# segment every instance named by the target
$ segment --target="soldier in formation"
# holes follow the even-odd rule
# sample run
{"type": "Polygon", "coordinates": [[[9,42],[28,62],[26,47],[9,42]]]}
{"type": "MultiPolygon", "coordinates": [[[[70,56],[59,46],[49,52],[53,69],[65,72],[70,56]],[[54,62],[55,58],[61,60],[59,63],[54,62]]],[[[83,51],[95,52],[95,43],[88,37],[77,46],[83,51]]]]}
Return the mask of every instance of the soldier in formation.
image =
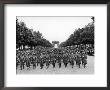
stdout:
{"type": "Polygon", "coordinates": [[[69,65],[67,64],[71,65],[72,69],[74,66],[75,65],[76,65],[80,68],[81,63],[85,69],[87,62],[87,50],[85,49],[78,46],[71,47],[70,45],[70,47],[66,47],[61,49],[48,49],[48,50],[44,48],[45,49],[41,48],[43,49],[37,48],[40,50],[29,50],[17,51],[16,62],[16,69],[18,69],[19,65],[21,70],[22,70],[26,67],[28,69],[32,67],[34,68],[32,69],[36,69],[37,66],[40,66],[40,69],[44,69],[42,68],[46,66],[44,65],[46,65],[47,70],[51,64],[52,65],[54,69],[55,68],[57,63],[58,65],[58,67],[61,68],[63,64],[65,67],[65,68],[69,65]]]}

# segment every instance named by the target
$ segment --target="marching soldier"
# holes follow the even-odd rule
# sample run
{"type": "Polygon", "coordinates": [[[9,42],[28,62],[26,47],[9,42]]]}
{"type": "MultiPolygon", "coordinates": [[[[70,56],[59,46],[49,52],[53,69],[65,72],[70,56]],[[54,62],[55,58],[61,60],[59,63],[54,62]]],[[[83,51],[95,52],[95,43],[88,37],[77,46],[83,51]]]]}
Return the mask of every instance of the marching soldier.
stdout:
{"type": "Polygon", "coordinates": [[[44,65],[42,59],[40,62],[40,69],[42,69],[44,65]]]}
{"type": "Polygon", "coordinates": [[[56,64],[55,59],[54,57],[52,63],[54,69],[55,67],[55,62],[56,64]]]}
{"type": "Polygon", "coordinates": [[[71,60],[70,63],[72,65],[72,69],[74,65],[74,60],[71,60]]]}
{"type": "Polygon", "coordinates": [[[16,58],[16,69],[17,69],[20,62],[19,60],[20,60],[18,56],[16,58]]]}
{"type": "Polygon", "coordinates": [[[81,61],[80,58],[80,54],[77,54],[76,65],[80,66],[78,67],[80,68],[81,61]]]}
{"type": "Polygon", "coordinates": [[[61,55],[59,55],[58,58],[57,62],[59,66],[60,69],[61,67],[61,58],[62,60],[61,55]]]}
{"type": "Polygon", "coordinates": [[[85,69],[87,62],[87,60],[83,60],[84,66],[85,69]]]}
{"type": "Polygon", "coordinates": [[[47,68],[49,68],[50,62],[50,60],[47,60],[46,63],[47,68]]]}
{"type": "Polygon", "coordinates": [[[68,62],[68,57],[67,56],[63,56],[63,62],[65,66],[66,69],[68,62]]]}
{"type": "Polygon", "coordinates": [[[20,66],[21,70],[24,69],[24,61],[22,59],[20,62],[20,66]]]}
{"type": "Polygon", "coordinates": [[[72,52],[70,57],[71,59],[70,63],[72,66],[73,69],[75,58],[76,60],[76,55],[73,53],[72,52]]]}
{"type": "Polygon", "coordinates": [[[18,59],[16,62],[16,69],[17,69],[20,62],[19,61],[18,59]]]}
{"type": "Polygon", "coordinates": [[[59,68],[61,68],[61,60],[58,61],[59,68]]]}
{"type": "Polygon", "coordinates": [[[82,54],[82,65],[84,65],[84,69],[87,63],[87,56],[84,51],[82,54]]]}
{"type": "Polygon", "coordinates": [[[24,60],[24,56],[21,56],[20,61],[20,66],[21,70],[24,69],[25,61],[24,60]]]}
{"type": "Polygon", "coordinates": [[[30,67],[30,62],[29,58],[26,62],[27,69],[31,68],[30,67]]]}
{"type": "Polygon", "coordinates": [[[36,60],[34,56],[33,58],[33,62],[32,60],[33,68],[34,70],[36,67],[36,60]]]}
{"type": "Polygon", "coordinates": [[[66,69],[67,66],[68,62],[69,61],[65,60],[63,62],[65,66],[66,69]]]}

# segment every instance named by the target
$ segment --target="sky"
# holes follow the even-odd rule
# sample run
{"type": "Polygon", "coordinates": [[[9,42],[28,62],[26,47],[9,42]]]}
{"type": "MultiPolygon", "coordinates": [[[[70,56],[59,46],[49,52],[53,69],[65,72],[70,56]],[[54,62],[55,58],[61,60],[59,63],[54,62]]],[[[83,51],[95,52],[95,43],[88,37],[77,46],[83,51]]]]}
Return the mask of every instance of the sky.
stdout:
{"type": "Polygon", "coordinates": [[[25,16],[27,17],[23,16],[17,16],[17,18],[19,21],[23,21],[29,29],[33,29],[33,31],[40,31],[38,32],[42,33],[43,37],[51,42],[54,41],[59,41],[60,43],[63,42],[68,39],[71,34],[76,30],[74,29],[82,28],[89,23],[92,22],[92,21],[91,17],[52,17],[54,16],[50,17],[38,17],[40,16],[35,17],[25,16]]]}

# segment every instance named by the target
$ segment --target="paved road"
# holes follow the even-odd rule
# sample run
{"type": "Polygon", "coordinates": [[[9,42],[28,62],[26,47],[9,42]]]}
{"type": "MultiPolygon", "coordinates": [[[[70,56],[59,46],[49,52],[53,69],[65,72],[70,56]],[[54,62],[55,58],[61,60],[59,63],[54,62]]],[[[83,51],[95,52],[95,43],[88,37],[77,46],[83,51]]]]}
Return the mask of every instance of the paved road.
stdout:
{"type": "Polygon", "coordinates": [[[18,69],[17,72],[17,74],[94,74],[94,56],[88,56],[87,59],[88,64],[87,64],[85,69],[81,64],[81,68],[78,68],[78,66],[74,65],[74,68],[71,68],[71,65],[68,65],[66,69],[62,63],[62,67],[59,69],[57,64],[56,63],[56,68],[54,68],[53,69],[52,64],[47,70],[45,65],[43,69],[40,69],[40,67],[37,67],[37,68],[33,70],[32,67],[28,70],[26,68],[23,70],[18,69]]]}

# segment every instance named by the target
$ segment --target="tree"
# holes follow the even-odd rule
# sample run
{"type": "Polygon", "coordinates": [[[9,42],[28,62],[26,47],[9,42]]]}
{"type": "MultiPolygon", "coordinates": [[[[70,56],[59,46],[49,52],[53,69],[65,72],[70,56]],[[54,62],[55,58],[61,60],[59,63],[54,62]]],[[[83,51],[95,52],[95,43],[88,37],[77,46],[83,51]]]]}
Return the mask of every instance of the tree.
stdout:
{"type": "Polygon", "coordinates": [[[25,46],[32,47],[30,48],[38,46],[48,47],[52,47],[52,44],[47,40],[43,38],[42,33],[41,34],[38,30],[37,32],[32,30],[32,29],[27,28],[25,23],[23,22],[18,22],[18,19],[16,19],[16,48],[20,49],[22,46],[23,48],[22,49],[25,49],[25,46]]]}
{"type": "Polygon", "coordinates": [[[83,28],[79,28],[75,30],[73,34],[71,34],[69,38],[64,42],[63,42],[59,45],[63,47],[69,46],[81,44],[94,44],[94,17],[93,19],[92,17],[93,21],[93,22],[90,23],[83,28]]]}

